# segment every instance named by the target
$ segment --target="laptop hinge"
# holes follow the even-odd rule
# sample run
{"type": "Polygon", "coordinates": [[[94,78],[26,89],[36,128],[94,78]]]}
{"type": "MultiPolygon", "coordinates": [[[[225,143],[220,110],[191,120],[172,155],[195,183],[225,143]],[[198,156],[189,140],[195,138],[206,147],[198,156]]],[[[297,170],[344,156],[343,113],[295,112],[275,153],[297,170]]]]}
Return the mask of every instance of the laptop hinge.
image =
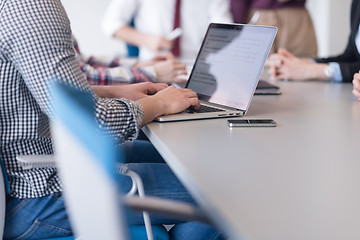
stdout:
{"type": "Polygon", "coordinates": [[[246,112],[243,110],[239,109],[227,106],[226,106],[219,104],[214,103],[201,100],[199,100],[201,104],[206,106],[217,107],[223,109],[225,109],[233,111],[237,111],[246,112]]]}

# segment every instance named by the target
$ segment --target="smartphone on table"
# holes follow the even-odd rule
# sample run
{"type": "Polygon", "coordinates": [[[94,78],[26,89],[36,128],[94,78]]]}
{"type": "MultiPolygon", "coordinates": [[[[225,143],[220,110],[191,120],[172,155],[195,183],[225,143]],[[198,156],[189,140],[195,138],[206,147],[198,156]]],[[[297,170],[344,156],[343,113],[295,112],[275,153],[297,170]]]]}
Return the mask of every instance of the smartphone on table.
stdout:
{"type": "Polygon", "coordinates": [[[231,127],[274,127],[276,126],[276,122],[272,119],[237,119],[235,120],[227,120],[228,122],[228,126],[231,127]]]}

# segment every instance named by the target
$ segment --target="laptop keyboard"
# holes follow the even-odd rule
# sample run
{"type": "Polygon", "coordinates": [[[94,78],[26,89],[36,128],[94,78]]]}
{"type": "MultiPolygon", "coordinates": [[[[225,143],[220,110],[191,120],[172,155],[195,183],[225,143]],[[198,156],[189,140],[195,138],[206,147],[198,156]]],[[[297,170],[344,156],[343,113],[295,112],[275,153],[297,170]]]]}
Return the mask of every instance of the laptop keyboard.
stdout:
{"type": "Polygon", "coordinates": [[[202,113],[213,112],[217,112],[226,111],[224,110],[208,106],[202,105],[201,104],[199,109],[195,109],[191,107],[185,110],[185,112],[190,113],[202,113]]]}

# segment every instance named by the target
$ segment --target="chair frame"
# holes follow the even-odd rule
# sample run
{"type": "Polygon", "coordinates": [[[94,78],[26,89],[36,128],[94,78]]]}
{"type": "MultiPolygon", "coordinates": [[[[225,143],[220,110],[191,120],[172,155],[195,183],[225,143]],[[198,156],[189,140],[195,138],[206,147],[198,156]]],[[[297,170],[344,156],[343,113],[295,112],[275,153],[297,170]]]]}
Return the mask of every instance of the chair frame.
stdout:
{"type": "Polygon", "coordinates": [[[120,149],[116,147],[117,143],[110,138],[107,133],[100,129],[94,117],[94,99],[90,93],[84,92],[60,81],[55,80],[50,85],[56,117],[51,123],[51,128],[55,146],[56,156],[17,156],[18,162],[24,169],[40,167],[58,167],[64,190],[64,195],[69,217],[72,223],[75,234],[85,239],[127,239],[128,235],[127,227],[122,218],[123,206],[126,205],[138,211],[145,212],[144,217],[147,228],[147,235],[149,240],[153,239],[150,220],[148,212],[169,216],[183,220],[199,221],[210,223],[205,213],[200,209],[188,204],[156,198],[149,198],[145,196],[141,179],[136,173],[128,169],[123,165],[115,166],[122,155],[120,149]],[[132,178],[133,185],[127,197],[118,192],[116,166],[118,171],[132,178]],[[96,219],[102,219],[101,228],[95,223],[96,219]],[[91,217],[87,217],[90,209],[91,217]],[[79,179],[78,176],[80,172],[82,175],[79,179]],[[135,196],[136,191],[139,195],[135,196]]]}

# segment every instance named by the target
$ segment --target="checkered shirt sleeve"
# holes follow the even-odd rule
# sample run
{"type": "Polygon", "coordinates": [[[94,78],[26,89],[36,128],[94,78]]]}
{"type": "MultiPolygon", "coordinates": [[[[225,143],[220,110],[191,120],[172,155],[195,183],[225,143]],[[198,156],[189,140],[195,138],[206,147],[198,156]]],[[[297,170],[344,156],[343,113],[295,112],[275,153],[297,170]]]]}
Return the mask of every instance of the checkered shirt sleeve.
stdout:
{"type": "MultiPolygon", "coordinates": [[[[56,78],[72,84],[86,91],[93,92],[81,71],[76,61],[74,48],[72,47],[70,23],[60,0],[0,0],[0,138],[0,155],[5,164],[11,189],[11,196],[21,198],[29,198],[45,196],[51,193],[61,191],[62,187],[55,169],[40,169],[24,170],[16,162],[16,155],[26,155],[53,154],[53,147],[49,127],[49,119],[53,117],[53,111],[49,102],[50,96],[47,86],[51,78],[56,78]]],[[[138,103],[123,99],[108,99],[98,98],[93,94],[96,104],[96,116],[101,127],[108,129],[112,134],[123,141],[130,141],[136,138],[142,121],[143,111],[138,103]]]]}
{"type": "Polygon", "coordinates": [[[83,73],[91,85],[111,85],[123,83],[155,82],[156,82],[156,74],[154,69],[151,65],[143,68],[139,68],[131,66],[123,66],[120,58],[104,59],[92,56],[89,57],[82,54],[80,50],[79,44],[74,36],[72,36],[73,45],[76,52],[76,58],[80,68],[83,73]]]}

